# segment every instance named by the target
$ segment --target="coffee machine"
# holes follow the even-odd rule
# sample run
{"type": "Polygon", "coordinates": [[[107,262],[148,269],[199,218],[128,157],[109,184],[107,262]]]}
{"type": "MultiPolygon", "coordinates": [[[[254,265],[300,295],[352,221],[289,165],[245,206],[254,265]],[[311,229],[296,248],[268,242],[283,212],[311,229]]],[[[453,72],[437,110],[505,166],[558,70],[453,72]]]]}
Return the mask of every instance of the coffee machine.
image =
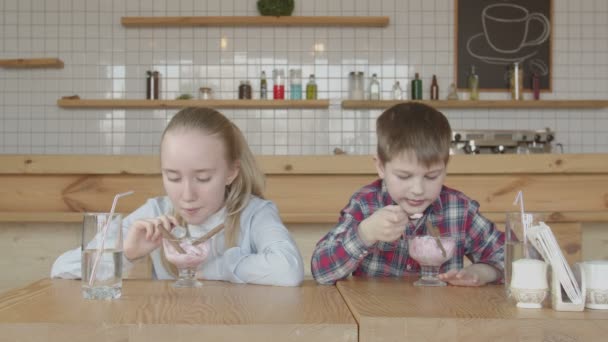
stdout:
{"type": "Polygon", "coordinates": [[[452,134],[451,150],[450,154],[519,154],[542,153],[552,153],[552,142],[555,136],[554,132],[547,128],[543,130],[454,130],[452,134]]]}

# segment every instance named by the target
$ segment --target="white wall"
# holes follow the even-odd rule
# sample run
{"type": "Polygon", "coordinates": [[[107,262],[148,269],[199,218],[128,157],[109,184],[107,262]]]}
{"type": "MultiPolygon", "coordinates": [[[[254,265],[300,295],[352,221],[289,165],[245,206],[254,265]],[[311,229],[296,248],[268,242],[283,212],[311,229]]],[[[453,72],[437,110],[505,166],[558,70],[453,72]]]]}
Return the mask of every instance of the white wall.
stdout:
{"type": "MultiPolygon", "coordinates": [[[[82,98],[145,98],[145,70],[156,69],[162,73],[162,98],[173,98],[182,93],[194,93],[202,85],[212,86],[217,98],[235,98],[239,80],[251,79],[257,97],[257,82],[261,69],[270,75],[273,68],[303,68],[303,75],[316,73],[319,86],[319,98],[331,98],[330,110],[224,110],[243,130],[256,154],[329,154],[336,146],[356,154],[372,153],[375,148],[374,120],[380,111],[353,111],[340,109],[340,100],[346,97],[347,73],[355,69],[380,75],[385,99],[395,79],[407,84],[416,71],[425,79],[424,92],[427,99],[431,74],[438,74],[441,98],[445,98],[454,74],[454,0],[297,0],[294,15],[388,15],[391,23],[385,28],[155,28],[151,29],[125,28],[120,23],[121,16],[182,15],[258,15],[253,0],[0,0],[0,58],[17,58],[57,56],[65,62],[65,69],[0,70],[0,153],[44,153],[150,154],[156,152],[160,133],[175,110],[67,110],[56,107],[56,100],[62,96],[77,94],[82,98]],[[223,38],[227,44],[221,48],[223,38]]],[[[552,93],[541,95],[547,99],[608,99],[608,0],[554,0],[553,63],[554,80],[552,93]]],[[[549,127],[557,132],[557,141],[564,144],[566,152],[608,152],[608,110],[549,110],[445,110],[453,128],[505,129],[541,129],[549,127]]],[[[507,99],[506,93],[482,93],[481,99],[507,99]]]]}

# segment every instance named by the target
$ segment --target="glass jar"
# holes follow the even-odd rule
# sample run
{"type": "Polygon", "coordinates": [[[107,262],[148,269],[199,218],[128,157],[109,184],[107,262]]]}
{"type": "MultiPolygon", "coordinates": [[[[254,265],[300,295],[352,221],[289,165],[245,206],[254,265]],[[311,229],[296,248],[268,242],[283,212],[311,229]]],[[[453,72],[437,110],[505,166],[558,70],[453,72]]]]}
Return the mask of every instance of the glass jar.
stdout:
{"type": "Polygon", "coordinates": [[[202,87],[200,88],[199,89],[199,98],[202,100],[208,100],[213,98],[212,93],[212,89],[209,87],[202,87]]]}
{"type": "Polygon", "coordinates": [[[363,72],[353,72],[355,71],[349,73],[349,98],[353,100],[364,100],[364,76],[363,72]]]}

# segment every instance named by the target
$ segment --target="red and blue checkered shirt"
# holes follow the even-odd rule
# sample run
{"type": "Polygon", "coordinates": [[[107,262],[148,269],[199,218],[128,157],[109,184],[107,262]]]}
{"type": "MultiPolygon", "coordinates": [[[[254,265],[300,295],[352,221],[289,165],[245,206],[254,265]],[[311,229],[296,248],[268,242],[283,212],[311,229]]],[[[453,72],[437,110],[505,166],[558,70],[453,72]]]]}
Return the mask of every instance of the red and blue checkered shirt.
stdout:
{"type": "MultiPolygon", "coordinates": [[[[342,210],[338,224],[317,243],[311,262],[312,273],[317,282],[324,284],[332,284],[351,275],[378,277],[413,275],[420,272],[420,265],[409,256],[407,240],[403,237],[393,242],[379,242],[367,247],[358,234],[359,223],[386,205],[395,204],[389,194],[383,181],[380,179],[362,188],[352,196],[348,205],[342,210]]],[[[478,212],[479,203],[460,192],[443,186],[439,196],[425,211],[423,217],[415,221],[408,222],[404,229],[405,236],[422,235],[426,234],[425,221],[430,220],[433,226],[439,227],[440,233],[448,233],[458,239],[454,256],[441,266],[441,273],[451,269],[463,269],[463,257],[467,256],[473,263],[486,263],[496,268],[502,274],[504,267],[504,233],[496,229],[495,225],[478,212]]]]}

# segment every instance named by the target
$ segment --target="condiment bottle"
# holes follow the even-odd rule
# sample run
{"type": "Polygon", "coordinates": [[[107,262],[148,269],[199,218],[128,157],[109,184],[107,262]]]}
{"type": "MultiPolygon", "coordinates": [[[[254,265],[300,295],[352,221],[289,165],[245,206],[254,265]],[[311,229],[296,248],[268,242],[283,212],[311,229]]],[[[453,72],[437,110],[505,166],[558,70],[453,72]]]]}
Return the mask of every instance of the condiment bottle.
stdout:
{"type": "Polygon", "coordinates": [[[309,80],[306,86],[306,99],[308,100],[312,100],[317,99],[317,85],[315,81],[315,77],[313,73],[309,76],[309,80]]]}
{"type": "Polygon", "coordinates": [[[538,74],[539,73],[534,72],[532,78],[532,84],[533,94],[534,100],[539,100],[540,98],[540,78],[538,74]]]}
{"type": "Polygon", "coordinates": [[[523,70],[517,61],[515,62],[510,73],[510,80],[511,98],[514,100],[523,100],[523,70]]]}
{"type": "Polygon", "coordinates": [[[290,69],[290,99],[295,100],[303,99],[302,98],[302,89],[301,70],[299,69],[290,69]]]}
{"type": "Polygon", "coordinates": [[[284,99],[284,92],[285,88],[284,83],[284,70],[274,69],[273,72],[273,78],[274,82],[273,87],[273,98],[276,99],[284,99]]]}
{"type": "Polygon", "coordinates": [[[260,88],[260,99],[267,99],[267,81],[265,71],[262,71],[261,73],[260,88]]]}
{"type": "Polygon", "coordinates": [[[415,79],[410,83],[412,84],[411,89],[412,97],[411,95],[412,100],[421,100],[422,98],[422,81],[419,77],[419,73],[415,73],[415,79]]]}
{"type": "Polygon", "coordinates": [[[149,99],[159,99],[159,72],[157,71],[147,71],[146,74],[147,74],[146,87],[146,98],[149,99]]]}
{"type": "Polygon", "coordinates": [[[436,75],[433,75],[432,80],[432,82],[430,90],[430,96],[431,100],[438,100],[439,96],[439,89],[437,81],[436,75]]]}
{"type": "Polygon", "coordinates": [[[395,100],[403,100],[403,92],[399,81],[396,81],[394,85],[392,91],[394,101],[395,100]]]}
{"type": "Polygon", "coordinates": [[[468,87],[470,91],[470,100],[479,100],[479,78],[477,74],[475,72],[475,67],[473,64],[471,67],[471,71],[468,78],[468,87]]]}
{"type": "Polygon", "coordinates": [[[380,100],[380,85],[376,75],[375,72],[372,76],[372,79],[370,83],[369,90],[369,99],[372,100],[380,100]]]}

